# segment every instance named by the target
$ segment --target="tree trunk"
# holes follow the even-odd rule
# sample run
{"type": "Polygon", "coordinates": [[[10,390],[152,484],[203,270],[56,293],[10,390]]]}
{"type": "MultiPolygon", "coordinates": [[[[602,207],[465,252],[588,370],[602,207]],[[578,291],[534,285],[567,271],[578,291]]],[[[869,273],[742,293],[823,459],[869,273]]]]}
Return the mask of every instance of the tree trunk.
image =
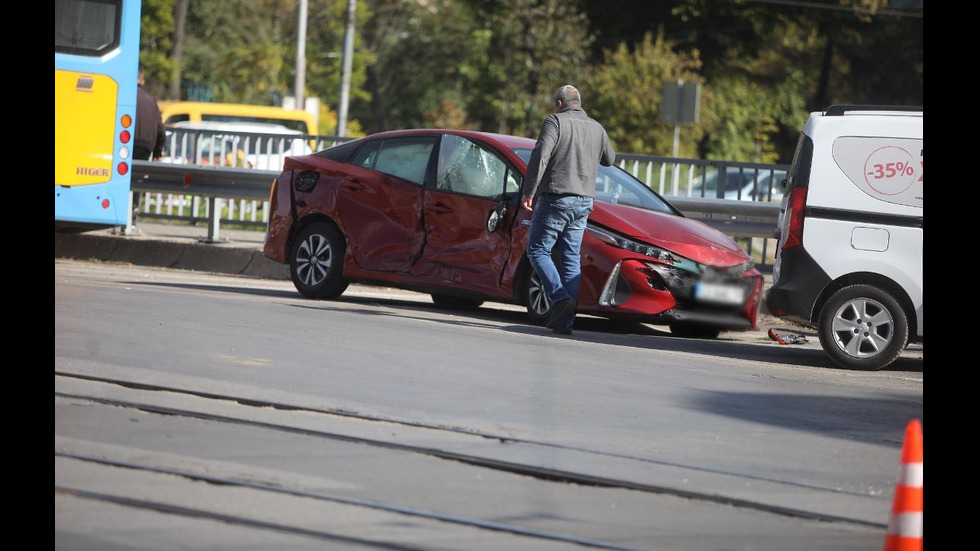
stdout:
{"type": "Polygon", "coordinates": [[[174,17],[175,27],[173,35],[173,54],[174,68],[170,84],[168,99],[175,100],[180,100],[182,61],[182,56],[185,34],[185,25],[189,0],[176,0],[174,17]]]}

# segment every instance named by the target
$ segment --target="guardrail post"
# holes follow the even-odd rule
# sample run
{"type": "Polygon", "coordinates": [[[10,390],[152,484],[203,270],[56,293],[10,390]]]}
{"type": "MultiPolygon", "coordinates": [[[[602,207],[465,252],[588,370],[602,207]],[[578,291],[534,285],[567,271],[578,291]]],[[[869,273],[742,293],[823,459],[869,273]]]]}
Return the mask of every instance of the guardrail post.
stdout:
{"type": "Polygon", "coordinates": [[[221,199],[213,196],[208,198],[208,205],[209,209],[208,220],[208,234],[206,239],[201,239],[202,242],[213,243],[219,241],[220,220],[221,212],[221,199]]]}

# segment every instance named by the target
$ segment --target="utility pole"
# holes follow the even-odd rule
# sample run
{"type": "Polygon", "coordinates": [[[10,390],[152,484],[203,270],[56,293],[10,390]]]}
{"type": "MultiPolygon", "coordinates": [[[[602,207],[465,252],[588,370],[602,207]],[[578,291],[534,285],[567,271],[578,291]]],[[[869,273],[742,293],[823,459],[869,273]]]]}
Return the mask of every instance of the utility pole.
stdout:
{"type": "Polygon", "coordinates": [[[338,124],[337,135],[341,137],[346,137],[350,82],[354,43],[356,0],[348,0],[346,19],[342,68],[342,75],[340,89],[340,98],[338,112],[338,124]]]}
{"type": "Polygon", "coordinates": [[[305,99],[304,95],[305,85],[305,46],[307,30],[307,22],[308,0],[300,0],[299,4],[297,49],[295,75],[294,91],[295,101],[295,109],[305,110],[305,99]]]}

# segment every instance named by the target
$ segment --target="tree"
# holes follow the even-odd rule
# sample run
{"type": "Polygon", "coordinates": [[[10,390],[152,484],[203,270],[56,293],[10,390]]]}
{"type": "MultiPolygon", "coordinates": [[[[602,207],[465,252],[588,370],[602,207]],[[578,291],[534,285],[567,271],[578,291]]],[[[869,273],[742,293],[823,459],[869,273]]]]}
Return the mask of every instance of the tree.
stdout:
{"type": "Polygon", "coordinates": [[[174,0],[143,0],[141,6],[140,50],[139,61],[140,68],[144,70],[146,81],[146,88],[154,97],[163,98],[175,67],[175,63],[171,56],[171,32],[173,28],[173,16],[174,0]]]}
{"type": "MultiPolygon", "coordinates": [[[[605,50],[603,61],[595,66],[583,91],[583,101],[589,113],[603,123],[617,151],[662,155],[669,155],[673,147],[674,124],[663,122],[661,111],[663,83],[681,80],[692,84],[702,81],[699,72],[701,63],[697,53],[676,52],[674,43],[667,40],[662,29],[654,40],[652,33],[648,33],[631,49],[624,41],[614,50],[605,50]]],[[[683,125],[680,156],[695,156],[695,144],[703,132],[698,125],[683,125]]]]}
{"type": "MultiPolygon", "coordinates": [[[[681,0],[673,12],[685,25],[685,41],[701,52],[704,61],[703,74],[712,92],[718,91],[718,85],[734,86],[740,90],[730,90],[714,97],[722,103],[732,102],[732,108],[742,104],[741,114],[728,113],[728,119],[739,119],[750,104],[763,105],[768,112],[763,118],[743,118],[744,127],[734,134],[744,138],[754,136],[762,145],[762,158],[771,158],[760,138],[771,141],[776,156],[782,162],[790,162],[800,128],[809,111],[826,109],[831,103],[922,104],[922,17],[905,17],[912,14],[883,9],[888,0],[840,0],[839,2],[784,4],[747,2],[745,0],[681,0]],[[762,135],[757,134],[760,127],[768,128],[762,135]]],[[[733,151],[732,144],[722,145],[720,139],[709,138],[700,145],[702,153],[709,156],[733,151]]],[[[744,145],[735,144],[734,151],[745,150],[744,145]]]]}
{"type": "Polygon", "coordinates": [[[474,80],[475,91],[467,100],[467,109],[471,120],[484,130],[530,136],[537,136],[542,119],[551,111],[551,95],[560,85],[581,82],[586,73],[590,45],[593,40],[586,17],[572,0],[469,0],[481,25],[472,36],[482,49],[466,69],[474,80]]]}
{"type": "Polygon", "coordinates": [[[364,27],[365,46],[369,60],[366,69],[365,91],[351,107],[371,131],[429,126],[467,127],[468,123],[463,98],[471,91],[471,79],[465,69],[477,46],[470,36],[474,25],[473,13],[466,5],[454,0],[426,0],[410,1],[371,0],[372,17],[364,27]]]}

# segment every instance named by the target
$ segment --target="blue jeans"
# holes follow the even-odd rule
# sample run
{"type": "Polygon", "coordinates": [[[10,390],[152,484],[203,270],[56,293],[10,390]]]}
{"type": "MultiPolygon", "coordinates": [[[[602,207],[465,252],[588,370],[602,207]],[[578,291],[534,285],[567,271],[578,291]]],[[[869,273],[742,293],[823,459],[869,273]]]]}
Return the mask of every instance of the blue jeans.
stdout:
{"type": "MultiPolygon", "coordinates": [[[[589,215],[593,208],[593,197],[565,196],[545,193],[535,198],[526,251],[530,263],[539,276],[550,304],[568,298],[574,301],[578,300],[580,284],[581,263],[580,250],[589,215]],[[553,260],[552,250],[557,244],[558,250],[558,264],[553,260]]],[[[566,320],[566,324],[571,328],[575,318],[574,311],[566,320]]]]}

